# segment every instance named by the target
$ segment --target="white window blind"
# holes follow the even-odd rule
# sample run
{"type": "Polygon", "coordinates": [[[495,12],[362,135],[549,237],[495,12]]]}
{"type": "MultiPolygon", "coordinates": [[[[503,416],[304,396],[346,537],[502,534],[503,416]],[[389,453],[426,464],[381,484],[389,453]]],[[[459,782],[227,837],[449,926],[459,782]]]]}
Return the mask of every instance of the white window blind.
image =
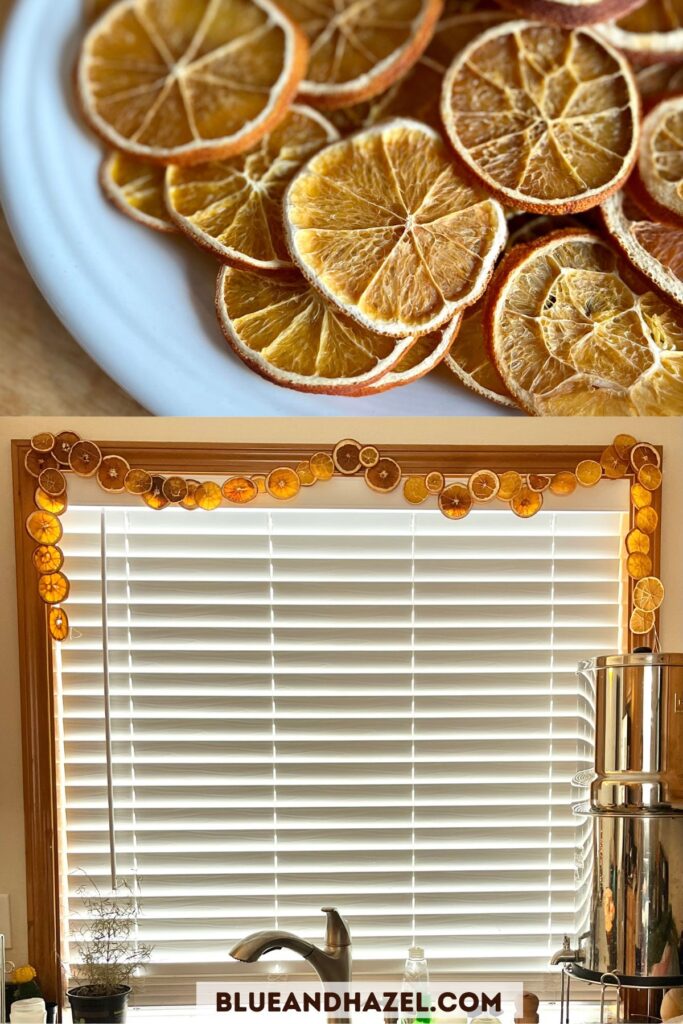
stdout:
{"type": "Polygon", "coordinates": [[[57,653],[65,850],[64,899],[77,926],[82,868],[105,889],[109,886],[110,848],[104,699],[101,579],[106,570],[115,847],[118,874],[141,892],[138,937],[156,945],[145,998],[158,1002],[157,977],[167,1000],[191,998],[190,979],[228,973],[230,945],[253,930],[278,926],[317,940],[323,937],[322,906],[337,905],[351,922],[355,969],[397,969],[414,939],[425,947],[433,970],[537,974],[582,914],[576,894],[576,848],[585,838],[570,809],[572,775],[592,762],[592,695],[581,691],[574,671],[579,658],[620,647],[620,558],[625,516],[615,511],[544,512],[526,522],[503,510],[482,510],[455,524],[432,510],[252,508],[199,512],[106,509],[106,567],[101,560],[101,509],[74,506],[64,518],[72,636],[57,653]]]}

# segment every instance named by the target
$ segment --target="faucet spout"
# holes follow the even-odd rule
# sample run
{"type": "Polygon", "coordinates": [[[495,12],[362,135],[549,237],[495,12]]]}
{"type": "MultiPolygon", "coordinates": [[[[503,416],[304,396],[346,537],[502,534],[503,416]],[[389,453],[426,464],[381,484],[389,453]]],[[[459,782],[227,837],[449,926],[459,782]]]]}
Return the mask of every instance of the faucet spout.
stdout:
{"type": "Polygon", "coordinates": [[[242,962],[251,963],[258,961],[263,955],[274,950],[285,948],[291,949],[304,959],[308,959],[316,948],[313,944],[290,932],[277,930],[264,930],[251,934],[234,945],[230,952],[230,956],[242,962]]]}

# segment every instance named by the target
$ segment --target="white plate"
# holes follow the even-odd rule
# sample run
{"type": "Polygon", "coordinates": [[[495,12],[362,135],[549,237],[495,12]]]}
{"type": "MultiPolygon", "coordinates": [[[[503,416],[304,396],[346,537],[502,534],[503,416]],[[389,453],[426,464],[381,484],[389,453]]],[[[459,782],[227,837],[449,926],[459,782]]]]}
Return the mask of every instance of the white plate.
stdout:
{"type": "Polygon", "coordinates": [[[83,127],[75,109],[71,84],[74,62],[82,32],[82,0],[18,0],[5,36],[0,71],[0,190],[6,215],[18,246],[39,288],[70,332],[107,373],[151,412],[161,415],[320,415],[494,415],[507,412],[456,385],[443,367],[420,382],[377,396],[355,399],[299,394],[273,385],[246,368],[228,349],[215,319],[213,296],[217,267],[213,260],[183,241],[154,234],[124,217],[103,199],[96,179],[102,149],[83,127]]]}

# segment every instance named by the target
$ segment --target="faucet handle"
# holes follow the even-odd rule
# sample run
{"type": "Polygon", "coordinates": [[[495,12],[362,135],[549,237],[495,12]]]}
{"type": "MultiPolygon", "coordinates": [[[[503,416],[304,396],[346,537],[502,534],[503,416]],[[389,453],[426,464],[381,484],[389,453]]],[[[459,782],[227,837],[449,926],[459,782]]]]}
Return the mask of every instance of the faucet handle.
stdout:
{"type": "Polygon", "coordinates": [[[322,912],[327,915],[326,941],[326,946],[331,949],[351,946],[351,936],[348,924],[336,908],[322,908],[322,912]]]}

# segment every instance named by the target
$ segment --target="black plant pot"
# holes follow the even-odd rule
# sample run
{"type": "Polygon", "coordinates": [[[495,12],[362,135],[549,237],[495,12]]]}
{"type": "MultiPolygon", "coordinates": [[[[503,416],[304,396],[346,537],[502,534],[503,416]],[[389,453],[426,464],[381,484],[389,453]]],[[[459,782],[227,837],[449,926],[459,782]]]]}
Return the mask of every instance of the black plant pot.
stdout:
{"type": "Polygon", "coordinates": [[[72,1016],[74,1024],[123,1024],[126,1020],[127,1003],[131,990],[130,986],[121,986],[119,990],[112,994],[102,995],[87,994],[88,986],[80,986],[66,991],[72,1010],[72,1016]]]}

